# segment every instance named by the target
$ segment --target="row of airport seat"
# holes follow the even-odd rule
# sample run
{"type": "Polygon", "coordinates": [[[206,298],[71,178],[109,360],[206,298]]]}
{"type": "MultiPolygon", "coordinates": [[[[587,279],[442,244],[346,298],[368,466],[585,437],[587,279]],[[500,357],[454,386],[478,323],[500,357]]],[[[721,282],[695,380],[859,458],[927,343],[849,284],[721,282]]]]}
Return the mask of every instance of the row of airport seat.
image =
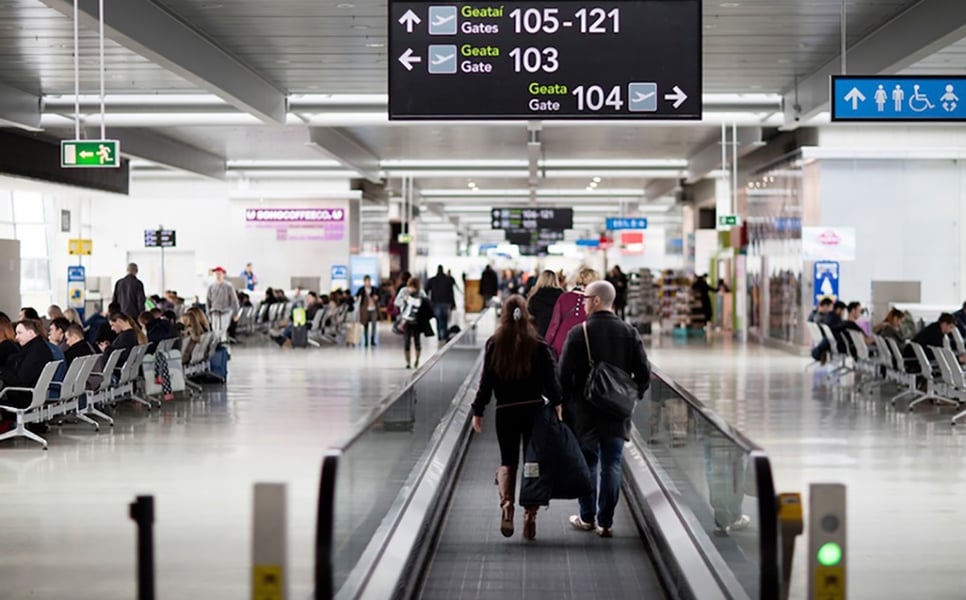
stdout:
{"type": "MultiPolygon", "coordinates": [[[[237,332],[251,335],[257,333],[276,334],[289,319],[294,305],[290,302],[280,302],[268,304],[261,303],[257,306],[241,307],[238,312],[237,332]]],[[[339,344],[344,342],[346,327],[354,313],[348,305],[342,304],[333,309],[327,304],[316,312],[308,331],[308,343],[317,347],[327,344],[339,344]]]]}
{"type": "MultiPolygon", "coordinates": [[[[862,333],[852,330],[843,331],[851,343],[847,353],[839,352],[835,336],[827,325],[808,322],[807,326],[813,341],[817,346],[823,339],[829,341],[830,355],[827,381],[838,386],[851,373],[855,390],[860,393],[866,393],[890,384],[898,388],[900,392],[891,398],[891,404],[894,408],[900,400],[907,399],[906,409],[913,412],[917,406],[927,402],[958,407],[966,405],[966,376],[958,356],[966,354],[966,343],[957,328],[948,336],[944,336],[944,346],[930,348],[932,360],[922,345],[911,341],[907,343],[914,357],[908,359],[896,339],[873,335],[873,347],[868,346],[862,333]],[[918,366],[918,372],[908,367],[912,364],[918,366]]],[[[956,425],[958,421],[966,416],[966,409],[951,417],[951,424],[956,425]]]]}
{"type": "Polygon", "coordinates": [[[75,358],[60,382],[53,380],[63,361],[51,361],[45,367],[34,388],[6,388],[0,391],[0,409],[15,416],[16,424],[14,428],[0,435],[0,441],[20,437],[25,437],[41,444],[46,451],[48,445],[47,440],[26,427],[32,424],[62,425],[66,419],[75,418],[99,430],[101,420],[113,427],[114,419],[102,410],[129,401],[144,405],[149,411],[162,403],[160,399],[145,392],[150,389],[155,377],[153,364],[159,355],[164,355],[173,379],[179,376],[192,396],[202,393],[204,388],[190,379],[211,376],[210,360],[220,341],[215,333],[205,333],[194,347],[189,361],[183,365],[180,352],[174,349],[177,339],[164,340],[158,344],[155,354],[147,355],[148,344],[131,347],[124,364],[118,365],[125,350],[115,350],[107,358],[100,372],[93,371],[102,354],[75,358]],[[26,408],[18,408],[6,405],[4,401],[7,394],[14,391],[31,393],[31,402],[26,408]]]}

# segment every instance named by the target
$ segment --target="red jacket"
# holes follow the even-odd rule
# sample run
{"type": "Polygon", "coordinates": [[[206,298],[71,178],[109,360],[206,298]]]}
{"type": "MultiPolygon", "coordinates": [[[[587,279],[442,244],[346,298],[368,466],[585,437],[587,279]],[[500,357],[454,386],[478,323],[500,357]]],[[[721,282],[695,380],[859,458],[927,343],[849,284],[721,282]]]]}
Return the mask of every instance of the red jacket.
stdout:
{"type": "Polygon", "coordinates": [[[583,305],[583,288],[575,288],[574,290],[563,294],[559,297],[554,307],[553,314],[545,338],[547,342],[555,349],[559,358],[570,329],[582,323],[588,318],[583,305]]]}

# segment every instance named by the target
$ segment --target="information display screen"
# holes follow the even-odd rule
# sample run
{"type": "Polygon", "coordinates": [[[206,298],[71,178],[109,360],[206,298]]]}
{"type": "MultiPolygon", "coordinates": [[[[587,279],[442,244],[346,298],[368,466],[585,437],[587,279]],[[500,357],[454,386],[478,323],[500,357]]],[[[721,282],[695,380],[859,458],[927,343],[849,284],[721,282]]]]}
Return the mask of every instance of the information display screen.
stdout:
{"type": "Polygon", "coordinates": [[[561,231],[573,228],[573,208],[495,208],[491,210],[492,224],[492,229],[501,229],[518,232],[524,231],[531,232],[546,230],[556,230],[561,231]]]}
{"type": "Polygon", "coordinates": [[[176,232],[173,230],[144,230],[145,247],[151,248],[154,247],[167,248],[172,248],[176,247],[176,232]]]}
{"type": "Polygon", "coordinates": [[[643,0],[600,2],[571,1],[473,2],[389,2],[389,118],[398,120],[439,119],[639,119],[701,120],[702,113],[702,0],[643,0]]]}
{"type": "Polygon", "coordinates": [[[548,244],[564,241],[565,235],[564,230],[540,230],[536,231],[516,230],[507,230],[505,235],[508,243],[519,245],[525,245],[548,244]]]}

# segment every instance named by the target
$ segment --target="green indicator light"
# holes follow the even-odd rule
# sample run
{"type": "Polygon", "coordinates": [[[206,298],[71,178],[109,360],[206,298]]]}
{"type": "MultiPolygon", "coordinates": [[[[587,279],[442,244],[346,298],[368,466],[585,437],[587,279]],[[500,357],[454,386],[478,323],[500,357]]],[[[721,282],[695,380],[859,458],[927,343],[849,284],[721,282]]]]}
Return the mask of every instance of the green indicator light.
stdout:
{"type": "Polygon", "coordinates": [[[842,550],[839,544],[832,542],[825,544],[819,548],[817,555],[818,562],[823,566],[834,566],[839,564],[842,558],[842,550]]]}

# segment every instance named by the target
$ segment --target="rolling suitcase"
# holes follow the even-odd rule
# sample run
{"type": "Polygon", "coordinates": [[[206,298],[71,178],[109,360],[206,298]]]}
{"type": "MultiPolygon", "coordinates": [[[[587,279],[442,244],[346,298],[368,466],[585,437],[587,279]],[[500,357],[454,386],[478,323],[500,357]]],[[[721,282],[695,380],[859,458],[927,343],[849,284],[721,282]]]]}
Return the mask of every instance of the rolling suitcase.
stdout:
{"type": "Polygon", "coordinates": [[[348,325],[346,330],[345,339],[346,345],[358,346],[362,341],[364,331],[361,323],[355,322],[348,325]]]}
{"type": "Polygon", "coordinates": [[[210,359],[209,374],[216,382],[223,383],[227,382],[228,372],[228,366],[229,356],[226,344],[219,344],[216,349],[211,352],[210,359]]]}
{"type": "Polygon", "coordinates": [[[308,328],[304,325],[301,325],[293,327],[291,342],[293,348],[304,348],[308,346],[308,338],[307,334],[308,328]]]}

